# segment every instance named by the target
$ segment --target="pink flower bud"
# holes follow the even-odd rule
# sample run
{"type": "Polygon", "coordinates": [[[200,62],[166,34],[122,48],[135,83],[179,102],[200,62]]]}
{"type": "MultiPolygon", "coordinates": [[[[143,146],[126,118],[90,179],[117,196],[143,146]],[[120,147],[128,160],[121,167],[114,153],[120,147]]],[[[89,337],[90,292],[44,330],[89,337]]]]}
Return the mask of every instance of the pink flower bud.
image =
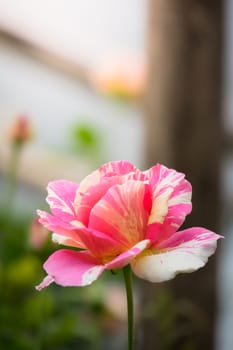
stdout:
{"type": "Polygon", "coordinates": [[[21,144],[25,143],[26,142],[32,138],[32,130],[30,122],[28,117],[24,115],[20,115],[14,120],[10,127],[8,134],[9,139],[14,143],[21,144]]]}

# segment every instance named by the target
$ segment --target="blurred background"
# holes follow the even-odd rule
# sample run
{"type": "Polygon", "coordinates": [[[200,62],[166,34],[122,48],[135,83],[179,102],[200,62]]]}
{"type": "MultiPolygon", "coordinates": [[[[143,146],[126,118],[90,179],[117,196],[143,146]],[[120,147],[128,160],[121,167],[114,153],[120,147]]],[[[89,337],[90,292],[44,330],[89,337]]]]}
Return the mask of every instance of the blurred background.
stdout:
{"type": "Polygon", "coordinates": [[[221,242],[217,256],[211,259],[206,268],[194,274],[178,276],[173,282],[155,285],[135,280],[136,318],[136,349],[187,350],[231,350],[233,346],[233,305],[231,301],[233,292],[233,238],[231,234],[233,226],[233,97],[233,2],[229,0],[204,1],[134,0],[125,1],[103,0],[96,2],[88,0],[19,0],[0,0],[0,248],[0,349],[91,349],[125,349],[127,339],[125,297],[120,275],[107,274],[88,288],[62,288],[54,285],[39,293],[33,289],[43,276],[42,263],[56,247],[51,242],[50,235],[37,221],[36,208],[45,209],[46,183],[56,179],[79,181],[102,163],[112,160],[126,159],[143,169],[160,162],[184,172],[193,185],[193,212],[186,222],[187,226],[205,226],[227,237],[221,242]]]}

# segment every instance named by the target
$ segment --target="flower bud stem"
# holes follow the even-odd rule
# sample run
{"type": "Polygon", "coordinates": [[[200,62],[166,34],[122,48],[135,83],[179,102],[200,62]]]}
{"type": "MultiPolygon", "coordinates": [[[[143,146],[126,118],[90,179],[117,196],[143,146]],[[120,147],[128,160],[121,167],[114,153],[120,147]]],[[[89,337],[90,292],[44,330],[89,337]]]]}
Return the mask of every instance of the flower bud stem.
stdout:
{"type": "Polygon", "coordinates": [[[128,265],[123,268],[123,269],[125,285],[127,298],[127,302],[128,320],[128,350],[133,350],[134,327],[134,316],[133,297],[132,278],[132,274],[130,265],[128,265]]]}
{"type": "Polygon", "coordinates": [[[5,202],[5,210],[8,211],[12,209],[16,188],[18,172],[20,153],[21,155],[21,144],[17,143],[12,144],[11,156],[8,170],[7,179],[6,189],[5,202]]]}

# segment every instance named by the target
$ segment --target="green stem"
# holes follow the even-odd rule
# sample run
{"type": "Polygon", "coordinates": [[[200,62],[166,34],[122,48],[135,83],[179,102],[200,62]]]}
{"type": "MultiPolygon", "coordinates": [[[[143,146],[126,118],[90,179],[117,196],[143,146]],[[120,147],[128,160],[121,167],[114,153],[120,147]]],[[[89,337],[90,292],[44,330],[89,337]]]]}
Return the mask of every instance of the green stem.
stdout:
{"type": "MultiPolygon", "coordinates": [[[[18,170],[22,144],[14,142],[11,146],[11,151],[10,156],[9,163],[6,175],[6,180],[5,191],[3,197],[0,202],[0,210],[1,216],[0,220],[3,220],[4,226],[9,224],[9,220],[11,220],[11,217],[9,213],[11,213],[13,209],[14,200],[15,196],[17,181],[18,170]]],[[[6,246],[10,236],[5,233],[5,227],[0,234],[0,260],[5,261],[5,251],[4,246],[6,246]]]]}
{"type": "Polygon", "coordinates": [[[21,152],[21,144],[15,143],[12,146],[11,155],[7,176],[6,190],[5,201],[5,209],[8,210],[12,209],[12,206],[15,194],[16,188],[18,171],[20,154],[21,152]]]}
{"type": "Polygon", "coordinates": [[[133,297],[132,278],[132,274],[130,265],[128,265],[123,268],[123,269],[125,285],[127,298],[127,302],[128,320],[128,350],[133,350],[134,327],[134,316],[133,297]]]}

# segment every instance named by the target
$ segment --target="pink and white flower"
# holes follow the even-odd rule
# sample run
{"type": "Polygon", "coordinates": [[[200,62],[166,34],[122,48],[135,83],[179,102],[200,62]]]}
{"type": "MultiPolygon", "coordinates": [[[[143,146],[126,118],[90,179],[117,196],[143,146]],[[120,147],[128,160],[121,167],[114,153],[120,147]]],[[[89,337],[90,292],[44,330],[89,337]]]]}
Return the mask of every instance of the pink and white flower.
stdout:
{"type": "Polygon", "coordinates": [[[37,288],[39,290],[54,282],[63,286],[83,286],[91,284],[106,270],[118,269],[130,264],[134,273],[139,277],[152,282],[159,282],[168,280],[183,272],[192,272],[204,266],[209,258],[215,251],[217,241],[221,236],[201,227],[196,227],[178,231],[192,208],[191,201],[192,187],[183,174],[159,164],[146,171],[142,172],[132,164],[126,161],[118,161],[105,164],[85,178],[79,185],[75,183],[63,180],[56,181],[49,183],[47,200],[51,209],[51,214],[39,210],[40,221],[45,227],[53,232],[53,241],[68,246],[81,249],[61,249],[54,252],[44,264],[44,268],[48,274],[37,288]]]}

